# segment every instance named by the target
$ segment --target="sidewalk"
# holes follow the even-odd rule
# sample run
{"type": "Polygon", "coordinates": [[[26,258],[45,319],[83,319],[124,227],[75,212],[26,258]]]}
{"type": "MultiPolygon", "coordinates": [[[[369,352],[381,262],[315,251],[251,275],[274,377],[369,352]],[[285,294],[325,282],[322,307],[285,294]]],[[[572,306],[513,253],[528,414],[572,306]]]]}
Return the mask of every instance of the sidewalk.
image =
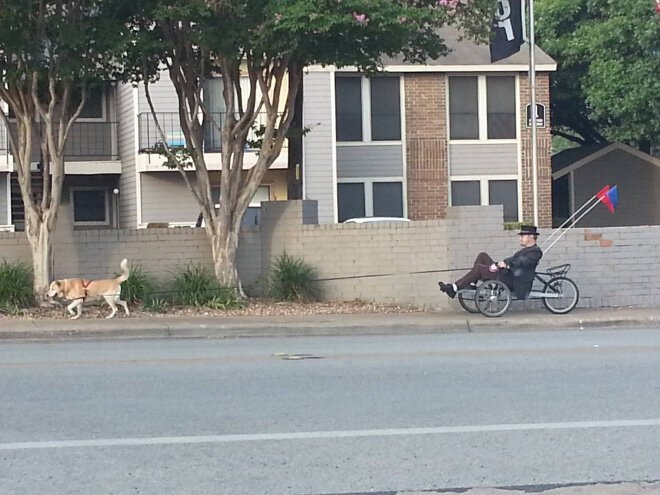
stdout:
{"type": "Polygon", "coordinates": [[[388,334],[511,331],[533,331],[553,329],[580,329],[605,326],[610,327],[624,326],[635,327],[660,328],[660,308],[607,308],[603,309],[577,309],[567,315],[553,315],[544,310],[528,310],[510,313],[498,318],[490,318],[465,312],[457,313],[385,313],[318,315],[306,316],[183,318],[178,317],[126,318],[119,316],[111,320],[99,319],[62,320],[20,320],[0,319],[0,339],[107,338],[222,338],[282,336],[339,335],[383,335],[388,334]]]}

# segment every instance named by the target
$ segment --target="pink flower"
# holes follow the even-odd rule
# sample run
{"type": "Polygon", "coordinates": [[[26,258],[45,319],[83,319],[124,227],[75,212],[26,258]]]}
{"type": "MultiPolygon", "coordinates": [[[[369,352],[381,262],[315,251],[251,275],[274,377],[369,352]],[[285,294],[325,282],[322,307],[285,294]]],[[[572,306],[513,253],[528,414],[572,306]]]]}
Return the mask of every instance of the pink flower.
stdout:
{"type": "Polygon", "coordinates": [[[283,17],[281,13],[276,13],[274,17],[275,17],[275,22],[278,23],[282,20],[283,17]]]}
{"type": "Polygon", "coordinates": [[[358,14],[357,12],[353,12],[353,16],[357,23],[361,25],[367,25],[368,21],[366,14],[358,14]]]}

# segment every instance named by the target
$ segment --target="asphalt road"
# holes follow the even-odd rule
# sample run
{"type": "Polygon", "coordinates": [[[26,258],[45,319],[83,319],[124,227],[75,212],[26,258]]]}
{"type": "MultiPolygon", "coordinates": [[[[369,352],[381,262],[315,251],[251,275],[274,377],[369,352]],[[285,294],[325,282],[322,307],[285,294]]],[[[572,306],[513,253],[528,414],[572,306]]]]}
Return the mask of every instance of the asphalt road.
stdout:
{"type": "Polygon", "coordinates": [[[445,489],[459,487],[522,486],[660,479],[660,329],[613,329],[601,330],[400,336],[265,338],[210,340],[44,342],[0,343],[0,491],[4,494],[317,494],[445,489]]]}

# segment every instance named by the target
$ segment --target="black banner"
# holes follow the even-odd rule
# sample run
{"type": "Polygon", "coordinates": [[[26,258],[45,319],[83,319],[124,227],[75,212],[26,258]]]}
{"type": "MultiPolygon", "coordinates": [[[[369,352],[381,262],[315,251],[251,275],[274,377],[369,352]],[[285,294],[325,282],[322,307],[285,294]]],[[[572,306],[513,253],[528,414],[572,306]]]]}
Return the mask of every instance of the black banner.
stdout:
{"type": "Polygon", "coordinates": [[[498,9],[493,27],[495,35],[491,41],[490,48],[491,62],[495,62],[506,58],[520,51],[523,40],[522,31],[522,10],[521,6],[522,0],[498,0],[498,9]]]}

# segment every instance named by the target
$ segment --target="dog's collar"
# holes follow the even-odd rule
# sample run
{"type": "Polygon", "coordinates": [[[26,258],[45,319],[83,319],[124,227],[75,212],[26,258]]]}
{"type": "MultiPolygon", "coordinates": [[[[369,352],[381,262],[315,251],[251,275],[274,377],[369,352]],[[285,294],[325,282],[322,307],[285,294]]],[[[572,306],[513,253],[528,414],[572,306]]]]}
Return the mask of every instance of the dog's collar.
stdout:
{"type": "Polygon", "coordinates": [[[91,284],[92,280],[84,280],[84,279],[80,282],[82,282],[82,286],[85,290],[91,284]]]}

